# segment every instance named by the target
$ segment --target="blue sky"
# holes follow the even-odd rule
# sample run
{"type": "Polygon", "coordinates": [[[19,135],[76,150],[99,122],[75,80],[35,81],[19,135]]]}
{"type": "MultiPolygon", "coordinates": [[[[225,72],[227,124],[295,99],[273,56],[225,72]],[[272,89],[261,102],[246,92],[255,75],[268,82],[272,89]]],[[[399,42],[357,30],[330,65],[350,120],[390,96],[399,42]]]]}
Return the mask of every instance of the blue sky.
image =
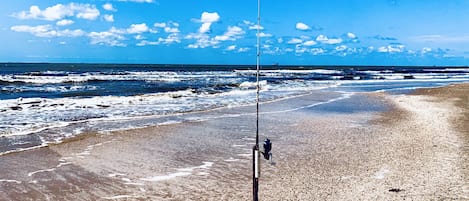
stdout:
{"type": "MultiPolygon", "coordinates": [[[[0,62],[65,62],[197,64],[255,64],[256,46],[256,30],[257,0],[92,0],[88,1],[78,0],[18,0],[3,2],[0,8],[0,62]]],[[[423,1],[403,0],[357,0],[299,1],[263,0],[261,12],[261,37],[262,64],[321,65],[469,65],[469,0],[450,0],[446,1],[434,0],[423,1]]]]}

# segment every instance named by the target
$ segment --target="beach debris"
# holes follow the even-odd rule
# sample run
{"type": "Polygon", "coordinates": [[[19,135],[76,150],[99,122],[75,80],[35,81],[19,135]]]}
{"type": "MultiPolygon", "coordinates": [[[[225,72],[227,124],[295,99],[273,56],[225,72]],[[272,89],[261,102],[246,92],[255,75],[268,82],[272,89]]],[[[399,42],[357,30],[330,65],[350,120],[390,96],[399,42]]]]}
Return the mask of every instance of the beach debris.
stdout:
{"type": "Polygon", "coordinates": [[[388,190],[390,191],[388,192],[395,192],[397,193],[405,190],[397,188],[392,188],[388,190]]]}

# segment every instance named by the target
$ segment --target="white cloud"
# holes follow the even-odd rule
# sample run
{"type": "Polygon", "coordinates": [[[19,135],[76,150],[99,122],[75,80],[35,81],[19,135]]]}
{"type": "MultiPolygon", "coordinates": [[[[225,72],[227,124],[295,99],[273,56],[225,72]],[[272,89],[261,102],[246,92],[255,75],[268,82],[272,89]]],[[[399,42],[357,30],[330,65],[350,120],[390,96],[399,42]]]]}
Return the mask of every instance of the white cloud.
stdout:
{"type": "Polygon", "coordinates": [[[121,41],[126,39],[125,38],[122,34],[125,32],[123,31],[112,27],[109,31],[99,32],[92,32],[87,35],[91,39],[90,43],[94,45],[98,45],[117,46],[123,47],[127,46],[121,41]]]}
{"type": "Polygon", "coordinates": [[[421,51],[423,54],[428,53],[426,52],[431,52],[432,50],[432,48],[427,47],[423,47],[421,51]]]}
{"type": "Polygon", "coordinates": [[[391,45],[379,47],[377,50],[379,52],[385,53],[386,52],[390,53],[403,52],[405,48],[405,47],[406,46],[398,44],[400,45],[391,45]]]}
{"type": "Polygon", "coordinates": [[[248,29],[251,30],[257,30],[258,27],[259,27],[259,30],[263,30],[265,28],[262,26],[258,26],[259,25],[253,22],[251,22],[247,20],[243,20],[243,23],[248,26],[248,29]]]}
{"type": "Polygon", "coordinates": [[[129,2],[144,3],[154,3],[154,0],[118,0],[121,2],[129,2]]]}
{"type": "Polygon", "coordinates": [[[213,23],[219,21],[220,17],[217,12],[211,13],[207,12],[203,12],[201,16],[201,22],[204,23],[213,23]]]}
{"type": "Polygon", "coordinates": [[[234,41],[240,38],[241,38],[242,35],[246,33],[239,27],[237,26],[229,26],[227,30],[223,35],[219,36],[215,36],[215,38],[213,39],[220,41],[225,41],[229,40],[234,41]]]}
{"type": "Polygon", "coordinates": [[[203,23],[199,29],[199,33],[205,33],[209,31],[210,31],[211,23],[203,23]]]}
{"type": "MultiPolygon", "coordinates": [[[[258,36],[262,38],[263,37],[272,37],[272,34],[261,32],[260,32],[258,36]]],[[[257,32],[256,35],[257,37],[257,32]]]]}
{"type": "Polygon", "coordinates": [[[326,41],[328,40],[328,37],[324,35],[319,35],[316,37],[316,41],[321,41],[319,42],[326,41]]]}
{"type": "Polygon", "coordinates": [[[330,39],[326,41],[322,42],[324,43],[329,44],[337,44],[342,43],[343,40],[340,38],[336,38],[334,39],[330,39]]]}
{"type": "Polygon", "coordinates": [[[166,23],[154,23],[154,27],[161,28],[165,28],[166,27],[166,23]]]}
{"type": "Polygon", "coordinates": [[[58,26],[65,26],[73,24],[75,22],[72,20],[65,19],[63,20],[57,21],[56,24],[58,26]]]}
{"type": "Polygon", "coordinates": [[[146,32],[150,31],[149,30],[148,26],[144,23],[140,23],[142,24],[133,24],[127,29],[127,33],[132,34],[138,34],[146,32]]]}
{"type": "Polygon", "coordinates": [[[221,42],[218,40],[214,40],[214,39],[209,37],[207,34],[197,33],[192,33],[185,36],[185,39],[192,39],[196,40],[196,43],[192,44],[189,44],[187,47],[192,49],[197,48],[215,47],[219,47],[217,45],[221,42]]]}
{"type": "Polygon", "coordinates": [[[108,14],[104,15],[104,17],[105,21],[110,22],[114,22],[114,16],[113,15],[109,15],[108,14]]]}
{"type": "Polygon", "coordinates": [[[245,47],[244,48],[240,48],[239,47],[238,52],[246,52],[250,50],[250,48],[245,47]]]}
{"type": "Polygon", "coordinates": [[[217,12],[211,13],[207,12],[203,12],[201,16],[200,22],[202,23],[201,27],[199,29],[199,33],[207,33],[209,30],[210,32],[210,28],[212,24],[213,23],[218,22],[220,19],[220,17],[217,12]]]}
{"type": "Polygon", "coordinates": [[[249,30],[257,30],[259,26],[259,31],[260,30],[263,30],[265,28],[261,26],[256,25],[258,24],[249,26],[249,30]]]}
{"type": "Polygon", "coordinates": [[[77,10],[76,17],[79,18],[90,20],[95,20],[100,14],[99,10],[93,5],[94,6],[90,6],[89,4],[82,6],[84,5],[74,4],[70,4],[72,10],[77,10]]]}
{"type": "Polygon", "coordinates": [[[303,31],[310,30],[311,28],[307,25],[301,22],[298,22],[296,25],[296,29],[303,31]]]}
{"type": "Polygon", "coordinates": [[[155,45],[160,45],[162,44],[169,45],[173,43],[180,43],[181,41],[179,35],[176,33],[171,33],[165,38],[161,38],[161,37],[156,41],[151,41],[143,40],[138,43],[137,46],[155,45]]]}
{"type": "Polygon", "coordinates": [[[312,46],[317,44],[318,43],[313,40],[308,40],[310,41],[306,41],[302,44],[305,46],[312,46]]]}
{"type": "Polygon", "coordinates": [[[225,50],[230,51],[232,51],[236,49],[236,45],[230,45],[232,46],[228,46],[225,50]]]}
{"type": "Polygon", "coordinates": [[[301,43],[304,41],[298,38],[293,38],[286,43],[291,44],[296,44],[301,43]]]}
{"type": "MultiPolygon", "coordinates": [[[[179,27],[179,23],[173,22],[170,22],[172,21],[166,23],[164,22],[161,23],[157,22],[152,25],[157,28],[163,28],[164,32],[169,33],[179,33],[180,31],[178,27],[179,27]]],[[[158,32],[155,30],[151,30],[155,33],[158,32]]]]}
{"type": "Polygon", "coordinates": [[[279,43],[283,43],[284,41],[282,38],[278,38],[277,41],[279,43]]]}
{"type": "Polygon", "coordinates": [[[140,42],[136,44],[136,46],[140,46],[153,45],[157,45],[161,44],[157,41],[151,41],[144,40],[140,41],[140,42]]]}
{"type": "Polygon", "coordinates": [[[34,5],[30,7],[29,11],[21,11],[23,12],[13,14],[13,16],[22,19],[37,19],[50,21],[54,21],[63,19],[69,17],[75,16],[76,18],[80,18],[90,20],[95,20],[100,14],[99,10],[97,9],[95,5],[74,3],[70,3],[65,5],[63,4],[57,4],[53,6],[47,8],[42,11],[38,6],[34,5]]]}
{"type": "Polygon", "coordinates": [[[171,27],[173,28],[169,27],[165,27],[164,30],[166,33],[179,33],[180,32],[178,28],[176,27],[171,27]]]}
{"type": "Polygon", "coordinates": [[[343,51],[347,49],[347,46],[345,45],[342,45],[338,46],[334,49],[337,51],[343,51]]]}
{"type": "Polygon", "coordinates": [[[141,35],[136,35],[134,38],[137,40],[141,40],[145,39],[145,37],[141,35]]]}
{"type": "Polygon", "coordinates": [[[331,38],[331,39],[324,35],[320,35],[316,37],[316,41],[326,44],[332,44],[330,45],[342,43],[344,41],[340,38],[331,38]]]}
{"type": "Polygon", "coordinates": [[[347,37],[351,39],[355,39],[356,37],[357,36],[353,33],[349,32],[348,34],[347,32],[347,37]]]}
{"type": "Polygon", "coordinates": [[[165,38],[161,38],[161,36],[158,40],[158,42],[163,43],[161,44],[166,44],[168,45],[174,43],[180,43],[181,41],[179,35],[176,33],[172,33],[170,34],[165,38]]]}
{"type": "Polygon", "coordinates": [[[72,30],[67,29],[63,30],[56,30],[50,25],[44,25],[32,26],[24,25],[21,25],[17,26],[13,26],[10,28],[12,31],[29,33],[35,36],[40,37],[52,38],[55,37],[77,37],[82,36],[86,34],[83,30],[80,29],[72,30]]]}
{"type": "Polygon", "coordinates": [[[308,51],[308,50],[307,48],[302,46],[298,44],[297,46],[296,44],[295,53],[298,54],[302,54],[308,51]]]}
{"type": "Polygon", "coordinates": [[[108,11],[115,11],[113,12],[117,11],[113,6],[111,3],[107,3],[105,4],[101,7],[104,7],[102,8],[108,11]]]}
{"type": "Polygon", "coordinates": [[[321,48],[312,48],[310,51],[311,54],[316,55],[322,54],[325,53],[325,50],[321,48]]]}
{"type": "Polygon", "coordinates": [[[379,47],[377,51],[380,52],[388,52],[388,51],[387,47],[381,46],[383,47],[379,47]]]}

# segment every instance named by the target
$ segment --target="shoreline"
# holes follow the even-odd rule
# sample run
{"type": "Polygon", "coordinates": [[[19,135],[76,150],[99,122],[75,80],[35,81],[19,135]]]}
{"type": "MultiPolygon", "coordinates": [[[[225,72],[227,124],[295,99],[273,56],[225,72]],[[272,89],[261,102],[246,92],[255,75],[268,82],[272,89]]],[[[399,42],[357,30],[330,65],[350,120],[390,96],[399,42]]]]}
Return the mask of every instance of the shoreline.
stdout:
{"type": "MultiPolygon", "coordinates": [[[[273,141],[274,167],[262,161],[260,195],[263,199],[278,200],[308,200],[315,199],[332,200],[369,199],[379,200],[408,198],[418,200],[439,199],[467,199],[467,157],[467,140],[462,144],[459,139],[467,127],[454,117],[465,117],[467,122],[467,106],[440,99],[430,98],[433,90],[442,92],[432,94],[438,97],[454,97],[462,94],[454,94],[454,88],[469,92],[468,83],[440,88],[418,90],[412,95],[392,95],[386,94],[370,95],[371,103],[380,103],[391,107],[389,111],[378,113],[370,111],[335,112],[314,107],[295,110],[285,113],[270,113],[261,115],[261,139],[267,136],[273,141]],[[466,116],[454,111],[464,106],[466,116]],[[432,125],[438,125],[439,132],[432,132],[432,125]],[[435,122],[428,126],[424,120],[435,122]]],[[[140,200],[156,199],[169,200],[248,200],[251,195],[251,168],[250,149],[253,144],[253,117],[230,115],[223,118],[216,118],[200,122],[188,122],[85,136],[63,143],[34,150],[0,156],[3,168],[0,172],[0,198],[15,200],[33,199],[38,200],[52,199],[117,200],[121,199],[140,200]]],[[[318,99],[313,95],[265,104],[263,108],[266,112],[274,110],[288,111],[296,105],[311,105],[311,100],[318,99]]],[[[229,108],[208,113],[239,114],[250,110],[252,106],[229,108]]],[[[351,97],[347,105],[371,104],[351,97]]]]}

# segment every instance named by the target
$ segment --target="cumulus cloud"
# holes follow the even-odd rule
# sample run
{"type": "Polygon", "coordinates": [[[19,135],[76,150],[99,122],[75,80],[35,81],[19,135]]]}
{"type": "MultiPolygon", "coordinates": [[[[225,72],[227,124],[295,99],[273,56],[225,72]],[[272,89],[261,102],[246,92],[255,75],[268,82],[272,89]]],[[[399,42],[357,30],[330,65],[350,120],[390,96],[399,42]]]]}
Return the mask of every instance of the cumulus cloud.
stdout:
{"type": "Polygon", "coordinates": [[[166,27],[166,23],[154,23],[154,27],[161,28],[165,28],[166,27]]]}
{"type": "Polygon", "coordinates": [[[298,22],[296,25],[296,29],[299,30],[304,31],[312,29],[307,25],[301,22],[298,22]]]}
{"type": "Polygon", "coordinates": [[[308,40],[310,41],[306,41],[302,44],[305,46],[312,46],[317,44],[318,43],[313,40],[308,40]]]}
{"type": "Polygon", "coordinates": [[[127,33],[132,34],[138,34],[146,32],[150,31],[149,30],[148,26],[144,23],[140,23],[142,24],[133,24],[127,29],[127,33]]]}
{"type": "Polygon", "coordinates": [[[298,38],[293,38],[291,39],[286,43],[291,44],[298,44],[303,42],[304,41],[298,38]]]}
{"type": "Polygon", "coordinates": [[[250,50],[250,48],[246,47],[242,47],[244,48],[240,48],[236,51],[241,52],[246,52],[250,50]]]}
{"type": "Polygon", "coordinates": [[[258,34],[256,32],[256,36],[258,36],[262,38],[265,37],[272,37],[272,34],[261,32],[258,34]]]}
{"type": "Polygon", "coordinates": [[[102,32],[92,32],[87,35],[91,39],[90,43],[94,45],[98,45],[115,46],[125,47],[127,45],[122,42],[126,38],[121,34],[126,33],[123,31],[112,27],[110,30],[102,32]]]}
{"type": "Polygon", "coordinates": [[[225,50],[230,51],[232,51],[236,49],[236,45],[230,45],[232,46],[228,46],[225,50]]]}
{"type": "Polygon", "coordinates": [[[134,38],[137,40],[142,40],[146,38],[142,35],[136,35],[134,38]]]}
{"type": "Polygon", "coordinates": [[[164,30],[166,33],[178,33],[181,31],[176,27],[165,27],[164,30]]]}
{"type": "Polygon", "coordinates": [[[343,40],[340,38],[328,38],[327,36],[323,35],[319,35],[316,37],[316,41],[326,44],[332,44],[330,45],[342,43],[343,40]]]}
{"type": "Polygon", "coordinates": [[[259,26],[259,31],[260,30],[262,30],[265,28],[261,26],[256,25],[258,24],[251,22],[247,20],[243,20],[243,23],[248,26],[248,29],[251,30],[257,30],[259,26]]]}
{"type": "Polygon", "coordinates": [[[58,26],[65,26],[73,24],[75,22],[72,20],[65,19],[63,20],[57,21],[56,24],[58,26]]]}
{"type": "Polygon", "coordinates": [[[72,30],[67,29],[63,30],[58,30],[54,29],[51,25],[44,25],[32,26],[24,25],[21,25],[17,26],[13,26],[10,28],[12,31],[19,32],[29,33],[35,36],[40,37],[52,38],[55,37],[77,37],[82,36],[86,34],[83,30],[80,29],[72,30]]]}
{"type": "Polygon", "coordinates": [[[108,22],[114,22],[114,17],[115,16],[111,15],[106,14],[105,16],[104,14],[104,20],[108,22]]]}
{"type": "Polygon", "coordinates": [[[121,2],[128,2],[143,3],[153,3],[156,1],[152,0],[118,0],[121,2]]]}
{"type": "Polygon", "coordinates": [[[196,33],[192,33],[185,36],[185,40],[186,39],[192,40],[190,39],[196,40],[196,43],[192,44],[189,44],[187,47],[191,49],[199,48],[214,47],[218,47],[218,44],[221,42],[218,40],[214,40],[216,39],[211,38],[206,34],[196,33]]]}
{"type": "MultiPolygon", "coordinates": [[[[173,22],[169,21],[171,22],[157,22],[152,25],[157,28],[162,28],[165,33],[178,33],[180,32],[179,27],[179,23],[173,22]]],[[[152,30],[155,32],[156,32],[156,30],[152,30]]]]}
{"type": "Polygon", "coordinates": [[[163,37],[158,38],[158,40],[154,41],[143,40],[136,44],[138,46],[155,45],[159,45],[163,44],[168,45],[175,43],[179,43],[182,41],[177,33],[171,33],[173,34],[169,34],[166,38],[161,38],[163,37]]]}
{"type": "Polygon", "coordinates": [[[108,11],[113,11],[113,12],[117,11],[113,6],[111,3],[107,3],[105,4],[101,7],[104,7],[102,8],[108,11]]]}
{"type": "Polygon", "coordinates": [[[357,36],[353,33],[349,32],[347,33],[347,37],[351,39],[355,39],[356,37],[357,36]]]}
{"type": "Polygon", "coordinates": [[[326,51],[324,49],[320,48],[312,48],[310,51],[311,54],[316,55],[324,54],[326,51]]]}
{"type": "Polygon", "coordinates": [[[213,23],[219,21],[220,17],[217,12],[211,13],[207,12],[203,12],[201,16],[201,22],[204,23],[213,23]]]}
{"type": "Polygon", "coordinates": [[[19,19],[37,19],[51,21],[61,20],[67,17],[71,17],[75,16],[76,18],[80,18],[90,20],[95,20],[100,14],[99,10],[97,9],[95,5],[74,3],[70,3],[65,5],[63,4],[57,4],[53,6],[45,8],[43,11],[38,6],[34,5],[30,7],[29,11],[21,11],[23,12],[13,14],[13,16],[19,19]]]}
{"type": "Polygon", "coordinates": [[[220,17],[217,12],[210,13],[208,12],[203,12],[201,16],[200,22],[202,23],[201,27],[199,29],[199,33],[206,33],[210,31],[210,26],[211,28],[212,23],[218,22],[220,19],[220,17]]]}
{"type": "Polygon", "coordinates": [[[215,38],[213,39],[220,41],[225,41],[229,40],[234,41],[240,38],[241,38],[242,35],[246,33],[239,27],[237,26],[229,26],[227,30],[224,34],[219,36],[215,36],[215,38]]]}
{"type": "Polygon", "coordinates": [[[384,53],[388,52],[386,53],[396,53],[403,52],[405,50],[405,46],[401,44],[391,44],[391,45],[379,47],[377,50],[379,52],[384,53]]]}
{"type": "Polygon", "coordinates": [[[337,51],[343,51],[347,49],[347,46],[345,45],[342,45],[338,46],[334,49],[337,51]]]}
{"type": "Polygon", "coordinates": [[[164,44],[180,43],[181,41],[179,35],[177,33],[173,33],[169,35],[165,38],[161,38],[161,37],[157,40],[160,42],[164,44]]]}
{"type": "Polygon", "coordinates": [[[423,54],[427,53],[432,51],[432,48],[427,47],[423,47],[421,51],[423,54]]]}

